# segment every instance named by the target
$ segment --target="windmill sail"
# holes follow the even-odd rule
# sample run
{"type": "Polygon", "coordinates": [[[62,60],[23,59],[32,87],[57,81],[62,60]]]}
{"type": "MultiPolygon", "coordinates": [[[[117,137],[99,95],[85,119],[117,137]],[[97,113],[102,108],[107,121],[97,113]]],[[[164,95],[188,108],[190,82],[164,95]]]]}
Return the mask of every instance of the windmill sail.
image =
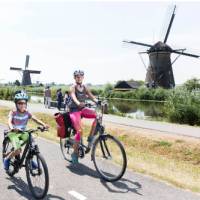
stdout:
{"type": "Polygon", "coordinates": [[[139,42],[131,41],[124,40],[123,42],[128,43],[139,45],[148,47],[152,47],[153,45],[148,44],[139,42]]]}
{"type": "Polygon", "coordinates": [[[22,68],[10,67],[10,70],[22,71],[22,68]]]}
{"type": "Polygon", "coordinates": [[[25,65],[25,69],[27,69],[29,64],[29,60],[30,56],[28,55],[26,55],[25,65]]]}
{"type": "Polygon", "coordinates": [[[174,8],[170,21],[166,34],[164,39],[164,43],[166,43],[169,36],[170,30],[171,30],[172,24],[174,20],[175,14],[176,6],[175,4],[174,8]]]}

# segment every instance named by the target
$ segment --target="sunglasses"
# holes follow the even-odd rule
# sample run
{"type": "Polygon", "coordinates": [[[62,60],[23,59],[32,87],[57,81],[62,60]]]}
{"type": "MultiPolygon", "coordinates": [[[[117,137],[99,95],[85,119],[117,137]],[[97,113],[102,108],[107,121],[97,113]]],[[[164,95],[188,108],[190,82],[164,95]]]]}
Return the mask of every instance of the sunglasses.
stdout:
{"type": "Polygon", "coordinates": [[[26,102],[19,102],[16,104],[21,105],[26,105],[26,102]]]}

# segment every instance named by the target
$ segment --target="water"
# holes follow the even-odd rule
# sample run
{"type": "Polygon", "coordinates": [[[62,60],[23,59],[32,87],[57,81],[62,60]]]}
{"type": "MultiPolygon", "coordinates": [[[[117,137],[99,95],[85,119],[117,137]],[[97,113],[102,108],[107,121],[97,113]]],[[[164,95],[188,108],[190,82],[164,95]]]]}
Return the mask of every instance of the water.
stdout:
{"type": "Polygon", "coordinates": [[[155,118],[153,119],[165,117],[164,116],[164,103],[152,102],[127,101],[123,100],[111,100],[107,102],[109,102],[108,113],[119,115],[120,115],[137,119],[148,119],[155,118]]]}
{"type": "Polygon", "coordinates": [[[30,96],[30,101],[34,103],[43,103],[44,101],[44,97],[43,96],[31,95],[30,96]]]}

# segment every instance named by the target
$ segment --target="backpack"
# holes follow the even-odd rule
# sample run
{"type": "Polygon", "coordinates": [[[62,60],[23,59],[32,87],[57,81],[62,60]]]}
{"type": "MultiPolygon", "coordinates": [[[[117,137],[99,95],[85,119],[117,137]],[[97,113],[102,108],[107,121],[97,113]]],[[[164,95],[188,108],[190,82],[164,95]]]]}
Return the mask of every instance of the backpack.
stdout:
{"type": "Polygon", "coordinates": [[[70,136],[72,125],[71,120],[69,114],[69,112],[64,112],[66,113],[56,113],[54,114],[55,120],[57,124],[57,136],[61,138],[71,137],[70,136]]]}

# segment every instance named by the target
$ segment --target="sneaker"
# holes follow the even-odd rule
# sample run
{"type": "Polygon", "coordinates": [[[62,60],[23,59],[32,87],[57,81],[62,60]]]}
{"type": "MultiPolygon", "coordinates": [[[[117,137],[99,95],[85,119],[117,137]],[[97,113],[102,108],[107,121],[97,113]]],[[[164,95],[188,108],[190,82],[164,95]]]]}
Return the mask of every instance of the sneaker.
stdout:
{"type": "Polygon", "coordinates": [[[77,164],[78,162],[78,155],[76,153],[72,153],[71,156],[72,161],[71,159],[71,161],[73,164],[77,164]]]}
{"type": "Polygon", "coordinates": [[[34,161],[32,159],[31,163],[32,169],[35,170],[38,168],[38,164],[34,161]]]}
{"type": "Polygon", "coordinates": [[[10,159],[4,159],[3,164],[4,162],[4,168],[7,172],[9,169],[10,163],[10,159]]]}
{"type": "Polygon", "coordinates": [[[87,140],[88,141],[88,145],[86,150],[85,151],[86,154],[89,153],[93,143],[94,137],[95,136],[89,136],[87,140]]]}

